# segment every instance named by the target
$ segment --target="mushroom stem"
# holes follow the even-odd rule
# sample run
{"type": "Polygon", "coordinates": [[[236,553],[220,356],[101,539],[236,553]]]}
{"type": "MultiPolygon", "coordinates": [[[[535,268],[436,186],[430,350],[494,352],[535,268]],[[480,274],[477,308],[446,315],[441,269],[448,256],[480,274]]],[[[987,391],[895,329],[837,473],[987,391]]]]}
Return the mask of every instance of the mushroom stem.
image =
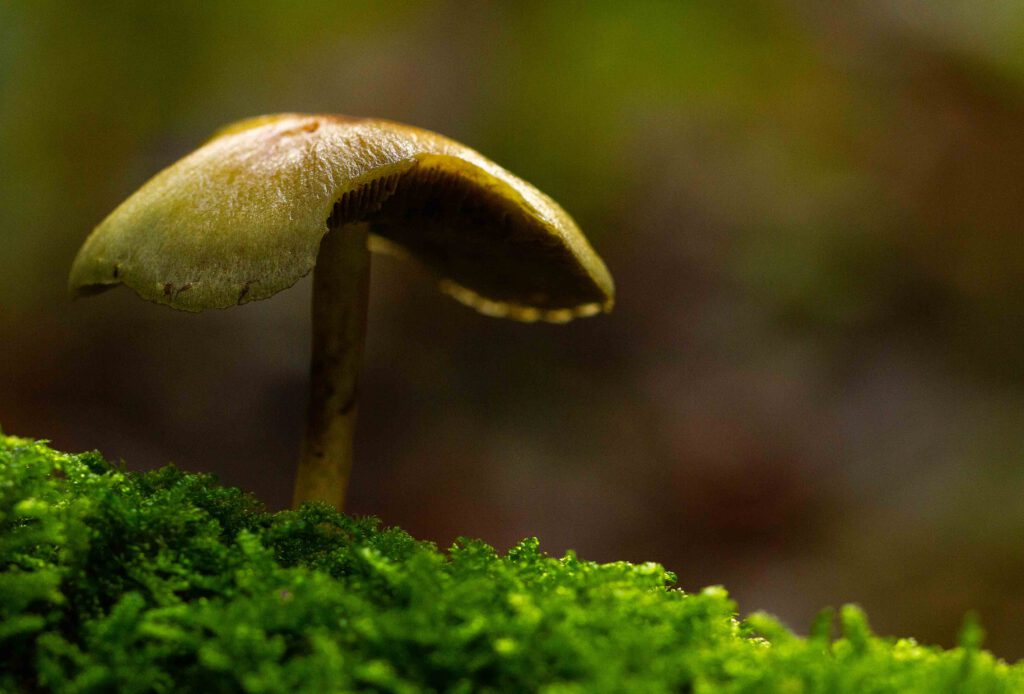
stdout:
{"type": "Polygon", "coordinates": [[[356,418],[357,377],[364,347],[369,281],[370,257],[367,242],[369,225],[364,223],[337,225],[332,218],[328,223],[329,230],[322,239],[314,272],[312,309],[313,325],[310,398],[306,430],[296,476],[293,503],[295,508],[307,501],[323,501],[342,511],[352,463],[352,452],[356,418]]]}

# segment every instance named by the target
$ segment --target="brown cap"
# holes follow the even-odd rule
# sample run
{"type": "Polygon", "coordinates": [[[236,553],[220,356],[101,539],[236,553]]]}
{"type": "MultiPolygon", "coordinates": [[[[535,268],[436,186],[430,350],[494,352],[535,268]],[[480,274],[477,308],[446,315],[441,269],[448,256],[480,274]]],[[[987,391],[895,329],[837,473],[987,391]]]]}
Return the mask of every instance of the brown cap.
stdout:
{"type": "Polygon", "coordinates": [[[282,114],[246,120],[224,128],[203,146],[156,175],[115,210],[88,236],[71,269],[70,288],[78,296],[124,283],[146,299],[188,311],[222,308],[268,297],[294,284],[313,269],[329,217],[334,223],[369,222],[373,247],[398,249],[435,271],[446,293],[488,315],[559,322],[611,309],[615,290],[609,273],[569,215],[549,197],[474,151],[438,134],[389,121],[322,115],[282,114]]]}

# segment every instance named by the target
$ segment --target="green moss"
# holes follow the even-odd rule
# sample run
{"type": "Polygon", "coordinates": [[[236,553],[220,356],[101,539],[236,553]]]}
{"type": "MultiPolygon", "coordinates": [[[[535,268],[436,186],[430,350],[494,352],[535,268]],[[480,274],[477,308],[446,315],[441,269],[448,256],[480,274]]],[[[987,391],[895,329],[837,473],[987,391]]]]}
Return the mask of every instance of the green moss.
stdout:
{"type": "Polygon", "coordinates": [[[947,650],[873,636],[862,612],[850,605],[839,612],[840,638],[832,640],[832,614],[823,612],[805,640],[762,613],[738,622],[734,605],[720,587],[690,595],[672,587],[675,577],[657,564],[595,564],[569,554],[559,559],[543,555],[536,540],[525,540],[503,556],[482,542],[462,539],[446,553],[371,519],[353,519],[317,505],[271,515],[239,490],[219,486],[212,478],[167,468],[147,474],[125,473],[93,453],[70,455],[53,451],[41,443],[0,435],[0,690],[79,692],[487,691],[968,692],[1024,692],[1024,669],[1004,664],[980,649],[981,629],[969,619],[958,649],[947,650]]]}

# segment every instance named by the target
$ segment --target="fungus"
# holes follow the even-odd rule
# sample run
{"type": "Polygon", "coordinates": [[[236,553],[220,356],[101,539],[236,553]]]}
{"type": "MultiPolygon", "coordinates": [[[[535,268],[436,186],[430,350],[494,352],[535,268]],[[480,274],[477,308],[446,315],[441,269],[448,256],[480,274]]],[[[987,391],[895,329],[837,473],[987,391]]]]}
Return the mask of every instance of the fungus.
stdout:
{"type": "Polygon", "coordinates": [[[294,504],[314,499],[342,507],[352,461],[352,441],[356,416],[356,380],[364,342],[371,249],[397,250],[421,262],[439,278],[441,290],[482,313],[524,321],[561,322],[611,309],[614,292],[610,274],[569,215],[548,196],[474,151],[439,134],[389,121],[325,115],[283,114],[247,119],[222,129],[206,144],[153,177],[115,210],[88,237],[73,263],[69,283],[74,296],[90,295],[123,283],[144,299],[187,311],[223,308],[271,297],[313,271],[313,339],[309,412],[295,483],[294,504]]]}

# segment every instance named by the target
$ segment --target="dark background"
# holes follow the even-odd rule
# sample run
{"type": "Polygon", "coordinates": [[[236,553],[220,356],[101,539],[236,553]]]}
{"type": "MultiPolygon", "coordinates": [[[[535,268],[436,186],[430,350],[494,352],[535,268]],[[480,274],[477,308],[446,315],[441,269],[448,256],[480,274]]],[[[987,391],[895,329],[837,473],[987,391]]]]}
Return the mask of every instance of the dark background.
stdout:
{"type": "Polygon", "coordinates": [[[802,631],[818,608],[855,600],[867,608],[878,631],[950,644],[967,609],[977,609],[998,655],[1024,656],[1024,249],[1024,7],[1016,2],[436,2],[0,2],[0,423],[8,433],[47,438],[64,450],[98,449],[141,470],[171,461],[250,489],[275,508],[287,503],[304,413],[309,342],[309,280],[270,300],[195,316],[147,304],[125,289],[71,304],[64,289],[70,262],[89,230],[148,177],[200,144],[218,126],[244,116],[286,110],[381,116],[434,129],[467,143],[554,196],[575,216],[617,279],[615,313],[562,326],[524,325],[481,317],[438,294],[423,271],[384,256],[376,259],[351,508],[446,546],[458,535],[478,536],[501,548],[532,534],[553,554],[572,547],[588,559],[657,560],[678,573],[684,589],[724,583],[746,611],[767,609],[802,631]]]}

